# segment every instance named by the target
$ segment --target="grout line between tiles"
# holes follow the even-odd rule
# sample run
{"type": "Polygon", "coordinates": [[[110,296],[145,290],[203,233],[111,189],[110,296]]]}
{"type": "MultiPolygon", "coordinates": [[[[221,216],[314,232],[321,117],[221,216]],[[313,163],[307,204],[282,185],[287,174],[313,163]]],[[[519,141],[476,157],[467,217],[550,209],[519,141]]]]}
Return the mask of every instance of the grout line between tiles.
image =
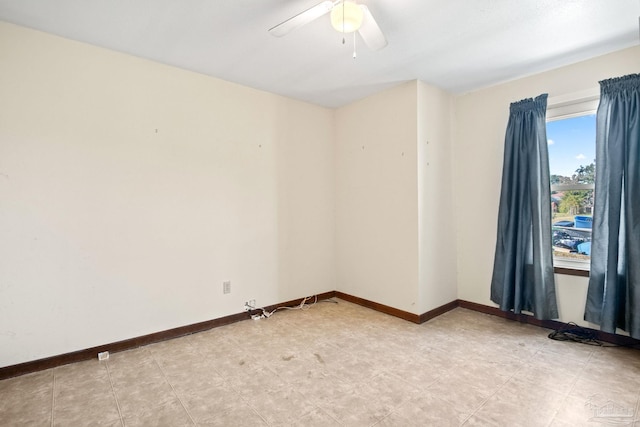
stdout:
{"type": "MultiPolygon", "coordinates": [[[[578,371],[570,386],[563,396],[562,401],[562,405],[564,405],[574,388],[576,383],[580,379],[581,375],[588,365],[592,358],[594,353],[592,351],[587,359],[583,365],[578,371]]],[[[555,412],[553,416],[547,425],[547,427],[551,426],[555,420],[562,407],[561,405],[555,412]]]]}
{"type": "Polygon", "coordinates": [[[405,400],[405,401],[393,408],[394,409],[373,424],[372,423],[371,427],[375,427],[381,423],[386,419],[392,415],[401,407],[409,402],[409,399],[405,400]]]}
{"type": "Polygon", "coordinates": [[[319,405],[315,405],[317,409],[327,416],[339,425],[344,427],[344,423],[334,417],[326,411],[321,407],[319,405]]]}
{"type": "MultiPolygon", "coordinates": [[[[270,425],[270,423],[250,404],[246,398],[236,391],[234,387],[231,387],[237,395],[247,406],[253,413],[263,420],[266,425],[270,425]]],[[[222,374],[219,370],[214,367],[213,368],[217,375],[221,377],[226,384],[228,382],[228,378],[222,374]]],[[[196,346],[196,352],[205,358],[207,355],[200,350],[200,346],[196,346]]],[[[239,346],[239,344],[233,340],[226,340],[230,343],[234,345],[239,346]]],[[[192,343],[193,338],[189,335],[189,340],[190,344],[194,344],[192,343]]]]}
{"type": "Polygon", "coordinates": [[[253,407],[250,403],[245,397],[238,393],[237,393],[240,399],[256,414],[259,418],[263,420],[265,424],[269,426],[271,425],[264,416],[253,407]]]}
{"type": "Polygon", "coordinates": [[[56,369],[52,370],[52,377],[53,375],[52,382],[52,387],[51,408],[51,427],[55,426],[54,425],[55,420],[54,416],[55,410],[55,399],[56,379],[55,370],[56,369]]]}
{"type": "Polygon", "coordinates": [[[504,383],[500,385],[500,387],[491,394],[485,398],[479,406],[465,418],[464,418],[460,424],[461,426],[467,423],[468,420],[481,410],[490,399],[494,396],[501,390],[502,390],[507,383],[512,379],[515,374],[512,375],[512,376],[507,379],[504,383]]]}
{"type": "MultiPolygon", "coordinates": [[[[394,407],[389,413],[382,417],[382,418],[372,425],[372,427],[377,425],[381,423],[381,422],[395,413],[403,406],[408,404],[413,399],[410,397],[408,397],[399,404],[394,407]]],[[[401,381],[410,386],[415,388],[413,384],[404,380],[402,377],[396,377],[401,381]]],[[[427,388],[431,387],[434,384],[441,378],[439,377],[430,382],[427,386],[427,388]]],[[[395,376],[395,374],[391,372],[385,370],[384,373],[395,376]]]]}
{"type": "MultiPolygon", "coordinates": [[[[491,394],[485,398],[479,406],[460,423],[461,426],[467,423],[467,421],[482,409],[488,401],[496,395],[500,391],[519,373],[524,370],[525,366],[525,362],[524,360],[520,362],[520,365],[517,370],[513,373],[491,394]]],[[[531,359],[536,354],[542,349],[538,348],[538,350],[532,355],[527,358],[527,361],[531,359]]]]}
{"type": "Polygon", "coordinates": [[[165,372],[162,367],[158,362],[153,352],[151,350],[150,354],[154,362],[159,369],[163,376],[163,377],[167,383],[171,387],[172,391],[178,400],[190,419],[193,425],[198,425],[194,419],[180,396],[176,391],[173,385],[167,377],[165,372]]]}
{"type": "Polygon", "coordinates": [[[125,426],[124,420],[121,409],[117,394],[115,390],[115,389],[111,374],[108,361],[104,361],[111,388],[116,404],[117,409],[119,414],[120,420],[123,427],[125,426]]]}

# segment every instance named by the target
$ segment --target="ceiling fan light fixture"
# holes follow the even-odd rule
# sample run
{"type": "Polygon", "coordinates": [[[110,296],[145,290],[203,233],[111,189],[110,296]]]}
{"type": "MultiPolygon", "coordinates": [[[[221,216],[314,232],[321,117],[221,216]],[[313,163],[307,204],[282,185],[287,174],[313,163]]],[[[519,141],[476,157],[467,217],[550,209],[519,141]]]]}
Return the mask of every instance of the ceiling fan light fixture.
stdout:
{"type": "Polygon", "coordinates": [[[341,4],[335,5],[331,11],[331,22],[334,29],[339,32],[350,33],[356,31],[361,27],[363,19],[363,10],[354,1],[343,1],[341,4]]]}

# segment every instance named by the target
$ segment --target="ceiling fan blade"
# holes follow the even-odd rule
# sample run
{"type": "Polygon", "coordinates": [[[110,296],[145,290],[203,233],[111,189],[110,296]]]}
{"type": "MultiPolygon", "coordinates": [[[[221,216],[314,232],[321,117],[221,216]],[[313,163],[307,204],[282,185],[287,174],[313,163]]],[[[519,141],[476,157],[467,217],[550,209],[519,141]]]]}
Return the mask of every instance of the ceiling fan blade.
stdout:
{"type": "Polygon", "coordinates": [[[375,51],[384,48],[388,43],[385,37],[368,8],[364,5],[360,5],[360,7],[363,11],[363,18],[362,25],[359,30],[359,33],[365,43],[370,49],[375,51]]]}
{"type": "Polygon", "coordinates": [[[281,37],[285,35],[299,27],[311,22],[316,19],[329,12],[334,7],[334,2],[327,0],[312,7],[267,30],[273,35],[277,37],[281,37]]]}

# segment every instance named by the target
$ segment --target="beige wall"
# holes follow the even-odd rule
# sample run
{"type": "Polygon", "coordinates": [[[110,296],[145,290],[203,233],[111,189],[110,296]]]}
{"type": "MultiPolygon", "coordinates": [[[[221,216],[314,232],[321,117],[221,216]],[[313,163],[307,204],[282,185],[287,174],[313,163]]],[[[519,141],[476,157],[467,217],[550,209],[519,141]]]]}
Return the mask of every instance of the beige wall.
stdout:
{"type": "Polygon", "coordinates": [[[63,353],[241,312],[245,300],[254,299],[262,306],[334,289],[333,111],[128,56],[0,22],[0,237],[0,367],[63,353]],[[222,295],[222,281],[232,281],[232,294],[222,295]]]}
{"type": "Polygon", "coordinates": [[[451,162],[452,155],[451,130],[452,97],[444,91],[420,82],[412,81],[336,110],[336,236],[337,290],[416,314],[421,314],[456,299],[455,231],[454,227],[451,162]]]}
{"type": "Polygon", "coordinates": [[[453,97],[445,91],[421,82],[418,85],[418,165],[419,255],[419,274],[420,314],[441,306],[457,299],[456,240],[453,200],[454,189],[453,185],[452,164],[453,149],[452,138],[453,97]]]}
{"type": "MultiPolygon", "coordinates": [[[[547,92],[551,98],[565,98],[575,94],[598,89],[598,80],[639,72],[640,68],[640,47],[634,47],[597,58],[485,89],[457,97],[455,101],[455,160],[454,165],[455,187],[455,207],[458,214],[457,221],[458,298],[492,306],[489,296],[496,237],[497,216],[503,156],[504,139],[510,103],[547,92]]],[[[581,323],[583,315],[588,279],[556,274],[556,280],[561,320],[581,323]]]]}
{"type": "Polygon", "coordinates": [[[418,224],[417,171],[417,82],[413,81],[367,98],[336,110],[335,170],[337,290],[413,313],[419,312],[418,289],[418,224]]]}

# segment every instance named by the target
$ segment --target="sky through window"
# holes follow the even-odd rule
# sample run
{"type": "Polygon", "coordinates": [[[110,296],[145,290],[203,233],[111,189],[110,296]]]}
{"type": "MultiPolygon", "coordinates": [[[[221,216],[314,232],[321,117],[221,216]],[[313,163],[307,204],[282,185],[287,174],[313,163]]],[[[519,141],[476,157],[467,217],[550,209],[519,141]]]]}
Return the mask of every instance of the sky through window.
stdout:
{"type": "Polygon", "coordinates": [[[560,120],[551,121],[547,123],[547,136],[550,170],[550,174],[571,177],[580,166],[586,166],[594,162],[595,156],[595,132],[596,114],[587,115],[560,120]]]}

